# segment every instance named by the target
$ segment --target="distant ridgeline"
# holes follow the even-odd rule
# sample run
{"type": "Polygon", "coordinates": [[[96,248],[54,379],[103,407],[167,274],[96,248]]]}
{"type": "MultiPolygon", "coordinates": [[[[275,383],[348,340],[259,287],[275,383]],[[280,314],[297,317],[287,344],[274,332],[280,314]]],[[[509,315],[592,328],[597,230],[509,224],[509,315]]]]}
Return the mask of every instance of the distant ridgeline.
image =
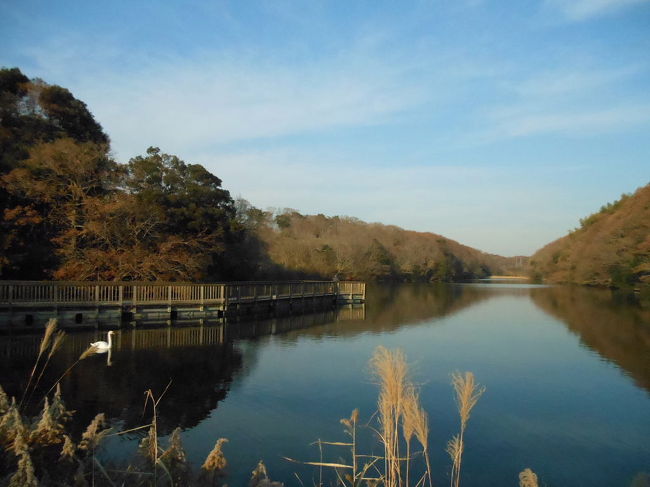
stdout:
{"type": "Polygon", "coordinates": [[[532,256],[530,260],[530,272],[533,277],[551,282],[566,282],[600,286],[621,287],[645,284],[650,286],[650,183],[630,195],[623,195],[620,200],[603,206],[600,211],[580,220],[581,226],[563,237],[547,245],[532,256]]]}
{"type": "Polygon", "coordinates": [[[525,271],[528,257],[516,257],[508,258],[485,253],[436,234],[410,231],[377,223],[366,223],[355,218],[318,215],[303,215],[295,211],[288,210],[276,215],[255,210],[254,214],[260,219],[248,223],[266,246],[271,261],[282,268],[326,276],[337,274],[348,279],[416,281],[420,282],[443,281],[452,281],[489,276],[493,274],[513,275],[525,271]]]}
{"type": "Polygon", "coordinates": [[[241,199],[235,201],[221,185],[221,180],[198,164],[189,164],[154,147],[122,164],[112,158],[108,136],[83,102],[75,98],[67,89],[25,76],[18,68],[0,70],[0,279],[127,280],[208,281],[266,279],[344,278],[373,280],[450,281],[497,274],[520,274],[527,262],[525,257],[507,258],[486,254],[435,234],[411,232],[396,227],[366,223],[347,217],[304,216],[293,210],[261,211],[241,199]]]}

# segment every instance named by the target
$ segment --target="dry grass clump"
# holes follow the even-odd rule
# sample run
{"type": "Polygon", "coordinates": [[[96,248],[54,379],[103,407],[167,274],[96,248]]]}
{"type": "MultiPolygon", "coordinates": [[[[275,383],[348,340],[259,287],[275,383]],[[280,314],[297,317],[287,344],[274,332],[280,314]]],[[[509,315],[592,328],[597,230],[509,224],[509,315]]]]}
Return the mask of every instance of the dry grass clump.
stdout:
{"type": "Polygon", "coordinates": [[[526,468],[526,469],[519,473],[519,487],[538,487],[538,480],[537,476],[530,468],[526,468]]]}
{"type": "Polygon", "coordinates": [[[283,487],[284,483],[272,481],[269,477],[267,470],[265,465],[261,459],[258,464],[252,473],[251,478],[249,482],[249,487],[283,487]]]}
{"type": "Polygon", "coordinates": [[[30,434],[30,442],[35,443],[39,443],[43,445],[51,445],[61,443],[64,432],[64,426],[62,421],[54,415],[48,399],[46,396],[42,412],[39,420],[35,427],[30,434]]]}
{"type": "Polygon", "coordinates": [[[106,421],[104,413],[98,413],[88,426],[82,435],[81,441],[79,444],[79,450],[94,451],[99,445],[108,435],[112,430],[109,428],[104,428],[106,421]]]}
{"type": "Polygon", "coordinates": [[[376,349],[370,362],[373,374],[378,380],[380,388],[378,404],[380,430],[380,438],[384,447],[384,464],[383,481],[386,486],[410,485],[410,465],[413,458],[411,450],[411,441],[414,435],[420,444],[426,463],[426,471],[417,483],[423,483],[426,478],[431,486],[430,463],[428,453],[428,419],[426,413],[421,406],[417,389],[409,378],[409,370],[404,353],[400,350],[389,350],[381,346],[376,349]],[[404,443],[400,442],[400,427],[404,443]],[[405,457],[401,455],[405,449],[405,457]]]}
{"type": "Polygon", "coordinates": [[[70,460],[74,459],[74,456],[77,448],[73,441],[72,441],[71,437],[64,433],[63,438],[63,444],[60,455],[60,460],[70,460]]]}
{"type": "Polygon", "coordinates": [[[220,472],[224,470],[227,465],[227,461],[224,454],[222,450],[223,446],[229,439],[223,438],[218,439],[210,453],[208,455],[201,468],[208,472],[220,472]]]}
{"type": "Polygon", "coordinates": [[[10,404],[9,398],[5,391],[4,390],[0,384],[0,415],[4,415],[9,408],[10,404]]]}
{"type": "Polygon", "coordinates": [[[16,471],[10,478],[8,486],[11,487],[38,487],[38,480],[36,477],[34,468],[27,444],[22,434],[16,436],[17,441],[15,443],[21,442],[20,446],[16,445],[14,446],[14,450],[18,458],[16,471]]]}
{"type": "MultiPolygon", "coordinates": [[[[317,441],[318,445],[351,446],[352,459],[349,463],[339,462],[324,462],[321,457],[320,462],[300,462],[306,464],[334,468],[337,476],[337,485],[354,487],[361,486],[410,487],[421,487],[433,485],[428,443],[429,439],[429,421],[426,411],[422,408],[418,389],[409,378],[409,368],[402,350],[390,350],[380,346],[375,351],[370,361],[371,371],[379,386],[377,428],[369,428],[379,438],[384,455],[364,455],[356,453],[358,410],[353,411],[351,418],[340,420],[352,439],[351,443],[317,441]],[[425,466],[414,476],[413,468],[416,458],[420,458],[425,466]],[[358,468],[360,460],[366,461],[364,467],[358,468]],[[412,448],[419,445],[419,451],[412,448]]],[[[460,421],[460,432],[449,441],[446,449],[452,460],[451,487],[459,487],[462,455],[465,448],[464,436],[471,413],[485,389],[477,384],[471,372],[456,372],[451,375],[460,421]]],[[[535,483],[523,487],[536,487],[535,483]]],[[[322,475],[318,484],[322,486],[322,475]]]]}

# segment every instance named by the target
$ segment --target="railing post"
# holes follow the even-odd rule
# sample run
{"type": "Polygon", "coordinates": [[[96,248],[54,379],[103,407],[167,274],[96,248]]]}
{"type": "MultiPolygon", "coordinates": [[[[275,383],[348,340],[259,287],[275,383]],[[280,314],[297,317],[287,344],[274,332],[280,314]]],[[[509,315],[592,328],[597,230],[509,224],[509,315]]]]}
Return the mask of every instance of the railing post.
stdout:
{"type": "Polygon", "coordinates": [[[118,296],[120,307],[122,307],[123,303],[123,285],[119,285],[118,296]]]}

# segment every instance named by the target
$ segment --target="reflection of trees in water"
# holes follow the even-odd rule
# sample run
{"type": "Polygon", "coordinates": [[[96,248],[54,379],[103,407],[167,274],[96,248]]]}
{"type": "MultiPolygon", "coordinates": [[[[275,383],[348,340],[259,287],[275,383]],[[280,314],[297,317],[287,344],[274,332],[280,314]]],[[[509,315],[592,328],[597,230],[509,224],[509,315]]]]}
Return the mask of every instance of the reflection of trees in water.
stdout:
{"type": "Polygon", "coordinates": [[[105,370],[101,371],[102,387],[96,387],[97,377],[92,370],[76,369],[64,383],[64,397],[75,398],[67,402],[73,407],[91,418],[95,412],[105,412],[108,417],[124,422],[124,428],[131,428],[143,424],[142,410],[145,390],[151,389],[156,397],[162,393],[171,380],[171,384],[159,406],[158,428],[161,434],[168,434],[177,426],[186,429],[198,424],[225,398],[234,376],[242,367],[241,356],[230,343],[213,346],[181,346],[173,348],[156,348],[114,353],[112,367],[107,367],[101,357],[94,357],[96,366],[105,370]]]}
{"type": "MultiPolygon", "coordinates": [[[[491,290],[488,286],[454,285],[442,283],[438,284],[427,284],[408,283],[404,284],[370,284],[367,289],[364,320],[342,320],[339,313],[339,320],[320,326],[308,328],[296,334],[294,338],[305,335],[313,337],[332,336],[352,336],[369,332],[374,333],[389,332],[405,326],[450,315],[475,304],[506,292],[527,294],[527,289],[509,289],[491,290]]],[[[286,338],[291,339],[294,334],[289,334],[286,338]]]]}
{"type": "MultiPolygon", "coordinates": [[[[74,431],[79,433],[97,413],[104,412],[111,421],[121,422],[124,430],[149,422],[148,415],[143,416],[144,392],[151,388],[157,397],[171,380],[171,384],[159,406],[158,426],[161,434],[168,434],[174,427],[190,428],[202,421],[226,396],[233,378],[242,370],[242,356],[230,341],[224,339],[223,330],[217,327],[204,329],[209,338],[200,343],[201,328],[183,329],[132,330],[120,332],[111,355],[111,367],[107,366],[107,354],[94,355],[80,362],[61,382],[63,396],[69,408],[75,410],[74,431]]],[[[11,354],[6,350],[12,343],[3,341],[4,350],[0,357],[3,372],[0,381],[10,395],[20,395],[37,354],[18,353],[38,346],[41,337],[19,337],[11,354]]],[[[47,388],[79,355],[79,345],[87,346],[93,334],[68,334],[69,341],[55,358],[41,382],[47,388]]]]}
{"type": "Polygon", "coordinates": [[[531,290],[532,301],[543,310],[563,321],[571,331],[578,335],[583,343],[606,359],[615,363],[633,378],[638,385],[650,391],[650,308],[641,306],[633,296],[590,288],[558,286],[531,290]]]}
{"type": "MultiPolygon", "coordinates": [[[[156,397],[172,382],[159,406],[158,426],[161,434],[168,434],[174,427],[190,428],[201,422],[226,396],[235,377],[255,368],[257,347],[247,347],[245,356],[232,342],[237,339],[256,340],[260,337],[295,330],[301,330],[337,320],[337,310],[327,306],[318,312],[292,315],[279,313],[274,317],[262,320],[233,321],[221,326],[146,328],[120,331],[115,336],[110,358],[111,365],[107,367],[108,354],[94,355],[78,363],[61,382],[63,396],[69,408],[76,411],[73,431],[78,435],[98,412],[103,412],[113,422],[121,422],[120,429],[137,427],[150,421],[148,415],[143,416],[144,392],[150,388],[156,397]]],[[[0,382],[10,395],[20,397],[38,352],[41,335],[22,335],[0,339],[0,382]]],[[[55,356],[41,382],[43,387],[33,397],[40,399],[44,393],[93,341],[105,338],[105,332],[67,334],[63,347],[55,356]]]]}

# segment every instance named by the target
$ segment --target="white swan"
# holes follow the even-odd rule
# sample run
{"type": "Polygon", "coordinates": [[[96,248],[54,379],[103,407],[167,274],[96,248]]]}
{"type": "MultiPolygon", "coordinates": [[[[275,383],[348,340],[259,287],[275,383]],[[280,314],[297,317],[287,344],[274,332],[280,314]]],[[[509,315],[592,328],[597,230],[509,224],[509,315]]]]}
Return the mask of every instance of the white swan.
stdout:
{"type": "Polygon", "coordinates": [[[112,347],[112,338],[111,338],[114,333],[114,331],[109,331],[107,337],[108,335],[108,342],[104,341],[100,341],[94,342],[90,344],[91,346],[96,348],[99,351],[106,351],[111,349],[112,347]]]}

